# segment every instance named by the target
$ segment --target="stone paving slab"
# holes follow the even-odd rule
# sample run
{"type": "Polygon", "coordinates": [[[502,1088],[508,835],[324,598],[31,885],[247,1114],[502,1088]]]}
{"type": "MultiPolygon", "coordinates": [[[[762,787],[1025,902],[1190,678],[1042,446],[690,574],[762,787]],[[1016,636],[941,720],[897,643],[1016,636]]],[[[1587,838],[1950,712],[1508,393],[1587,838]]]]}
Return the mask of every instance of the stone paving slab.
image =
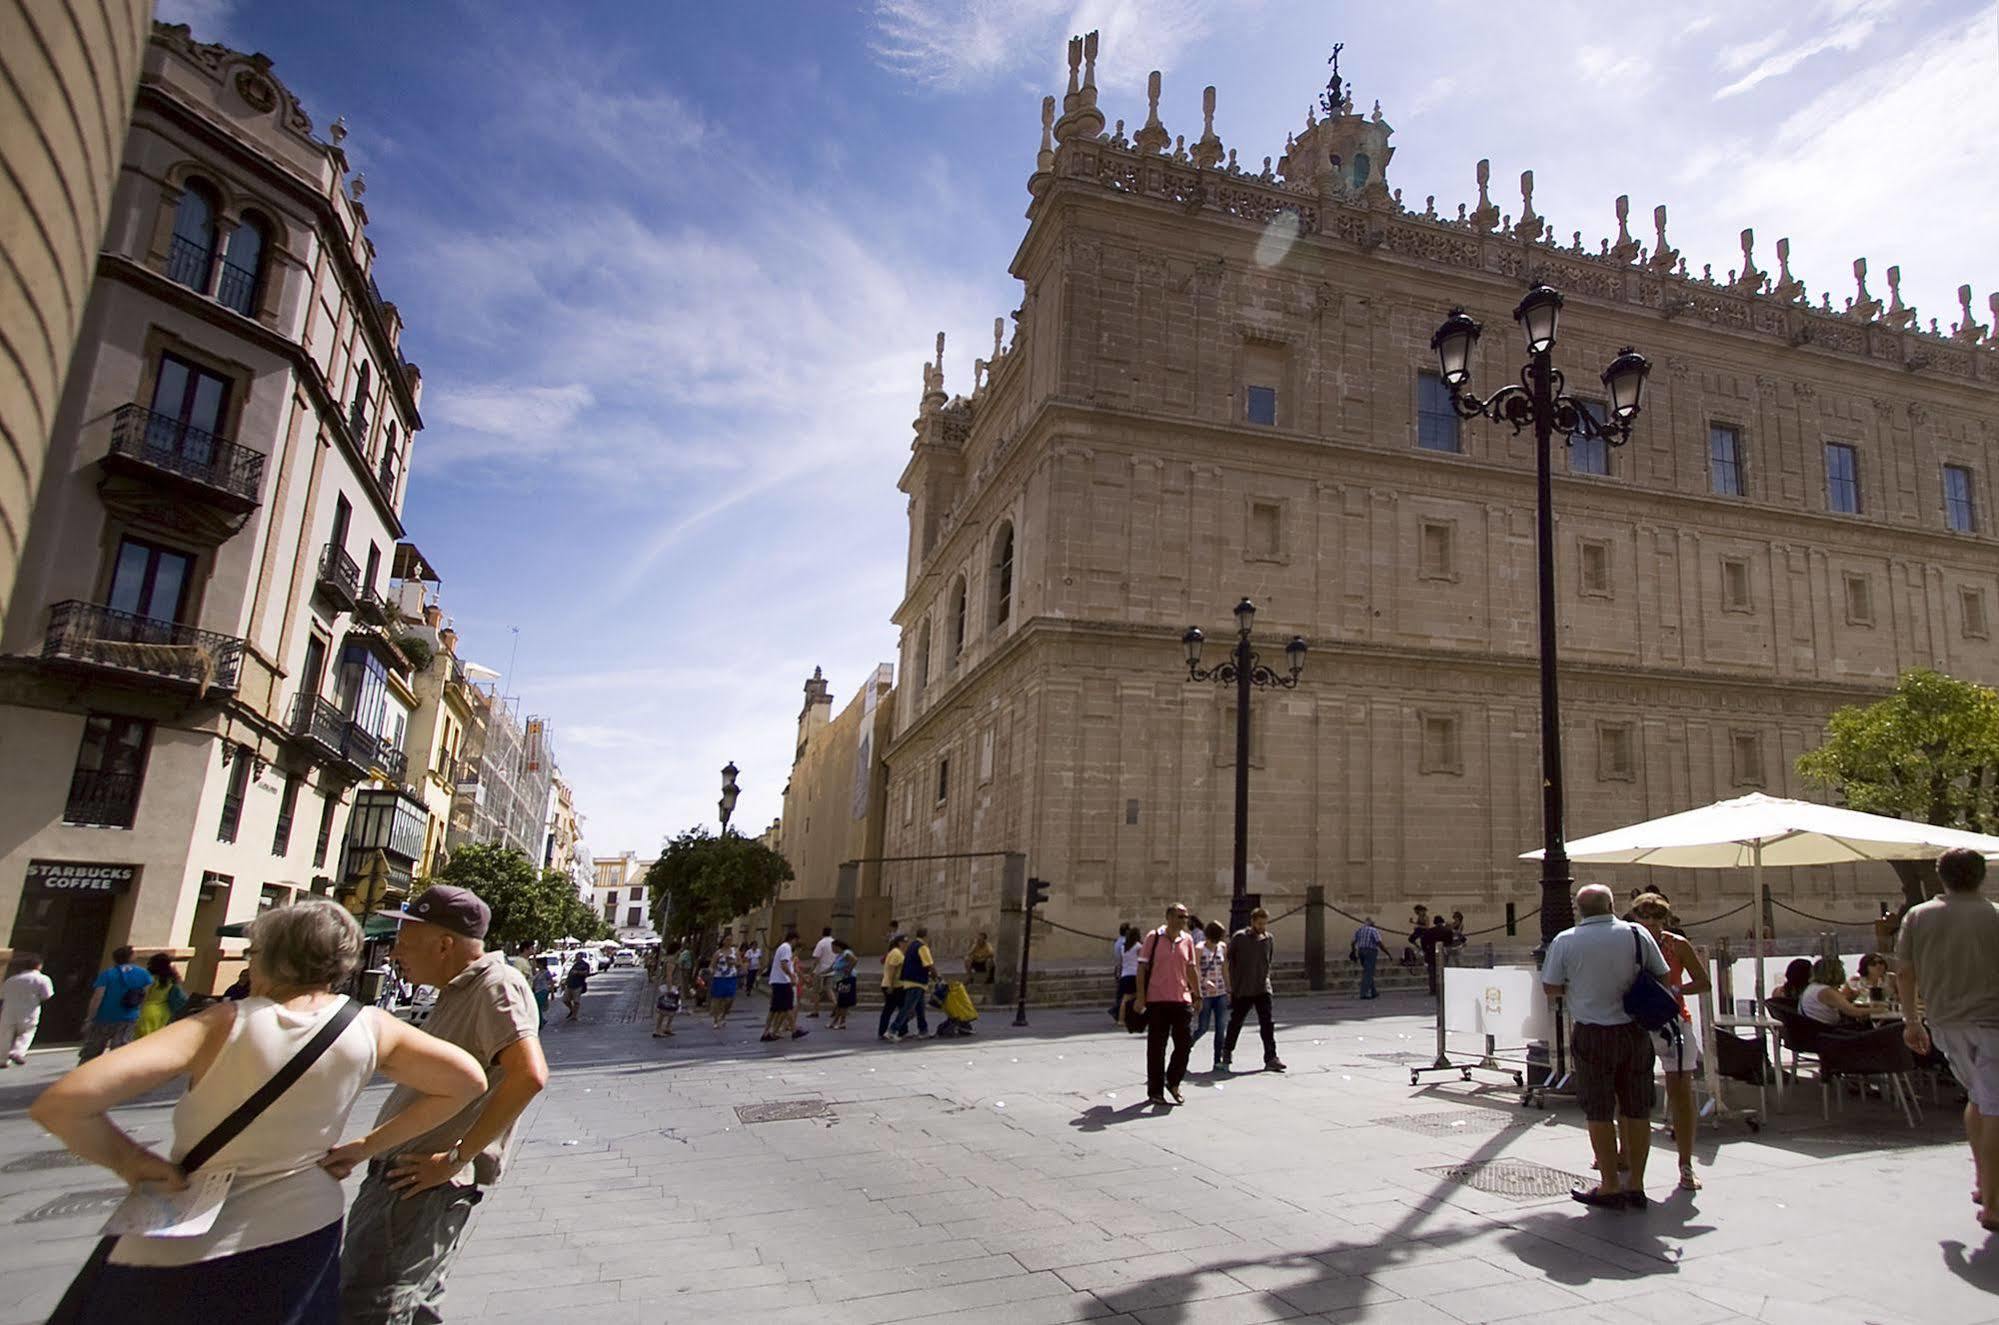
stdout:
{"type": "MultiPolygon", "coordinates": [[[[1708,1190],[1672,1194],[1670,1143],[1655,1148],[1651,1212],[1602,1214],[1556,1199],[1520,1201],[1450,1183],[1425,1170],[1497,1158],[1587,1174],[1588,1152],[1574,1109],[1523,1110],[1508,1085],[1432,1079],[1413,1089],[1394,1054],[1434,1052],[1421,1000],[1391,995],[1361,1011],[1324,997],[1279,1000],[1287,1074],[1190,1075],[1187,1108],[1161,1114],[1144,1107],[1142,1041],[1108,1028],[1101,1012],[1035,1012],[1026,1031],[989,1014],[974,1039],[882,1045],[868,1023],[779,1045],[758,1044],[748,1007],[719,1036],[699,1021],[660,1041],[631,1015],[645,995],[637,978],[620,972],[594,982],[581,1022],[548,1027],[551,1085],[522,1122],[516,1160],[478,1213],[445,1302],[448,1319],[504,1322],[578,1313],[596,1325],[804,1316],[825,1325],[948,1320],[953,1325],[1251,1325],[1292,1320],[1379,1325],[1472,1325],[1530,1317],[1541,1322],[1919,1321],[1926,1325],[1999,1323],[1999,1246],[1977,1230],[1963,1194],[1969,1172],[1948,1101],[1913,1133],[1876,1102],[1853,1100],[1827,1124],[1808,1090],[1758,1135],[1736,1126],[1703,1132],[1697,1158],[1708,1190]],[[829,1103],[821,1118],[744,1124],[736,1106],[811,1098],[829,1103]]],[[[0,1266],[0,1325],[42,1320],[90,1246],[100,1215],[14,1222],[58,1197],[113,1185],[101,1171],[53,1162],[53,1145],[23,1117],[32,1093],[69,1063],[66,1051],[39,1050],[26,1069],[0,1079],[0,1219],[10,1235],[0,1266]]],[[[171,1091],[125,1111],[140,1135],[164,1137],[171,1091]]],[[[370,1118],[383,1088],[374,1087],[354,1115],[370,1118]]]]}

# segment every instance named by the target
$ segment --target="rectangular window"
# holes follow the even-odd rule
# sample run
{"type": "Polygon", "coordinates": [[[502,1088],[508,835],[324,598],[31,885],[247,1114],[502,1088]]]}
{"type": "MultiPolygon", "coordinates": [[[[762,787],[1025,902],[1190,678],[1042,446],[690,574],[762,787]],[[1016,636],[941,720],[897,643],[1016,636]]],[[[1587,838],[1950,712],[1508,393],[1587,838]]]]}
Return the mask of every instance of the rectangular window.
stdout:
{"type": "Polygon", "coordinates": [[[1281,553],[1282,508],[1279,504],[1259,501],[1249,503],[1247,541],[1249,557],[1256,559],[1277,559],[1281,553]]]}
{"type": "Polygon", "coordinates": [[[275,856],[282,857],[288,853],[297,803],[303,780],[299,774],[294,773],[287,776],[281,796],[271,852],[275,856]]]}
{"type": "Polygon", "coordinates": [[[1136,826],[1140,820],[1140,801],[1136,799],[1128,799],[1125,808],[1125,822],[1127,826],[1136,826]]]}
{"type": "Polygon", "coordinates": [[[86,719],[63,817],[68,824],[124,828],[132,828],[144,775],[152,724],[144,720],[112,715],[92,714],[86,719]]]}
{"type": "Polygon", "coordinates": [[[331,793],[322,793],[322,804],[313,857],[313,868],[324,868],[328,857],[336,799],[331,793]]]}
{"type": "Polygon", "coordinates": [[[240,825],[243,806],[252,773],[253,755],[247,747],[237,745],[229,762],[229,778],[222,805],[221,816],[217,832],[217,841],[235,843],[240,825]]]}
{"type": "Polygon", "coordinates": [[[1733,781],[1738,785],[1762,786],[1765,781],[1763,762],[1763,744],[1761,734],[1753,731],[1738,731],[1731,734],[1731,742],[1733,769],[1733,781]]]}
{"type": "Polygon", "coordinates": [[[141,617],[170,622],[181,622],[187,607],[194,568],[194,558],[189,554],[128,536],[121,541],[113,568],[106,603],[111,609],[141,617]]]}
{"type": "Polygon", "coordinates": [[[1598,730],[1599,780],[1632,780],[1634,776],[1633,730],[1630,724],[1602,724],[1598,730]]]}
{"type": "Polygon", "coordinates": [[[215,463],[217,436],[224,431],[231,385],[225,378],[169,353],[161,355],[145,440],[149,458],[176,468],[175,461],[185,461],[204,470],[215,463]]]}
{"type": "Polygon", "coordinates": [[[979,751],[979,782],[983,784],[990,781],[993,775],[995,758],[995,746],[996,738],[994,729],[988,727],[981,733],[979,751]]]}
{"type": "Polygon", "coordinates": [[[1601,540],[1583,540],[1579,546],[1579,591],[1586,596],[1610,597],[1612,593],[1611,560],[1611,545],[1601,540]]]}
{"type": "Polygon", "coordinates": [[[1419,578],[1455,580],[1454,547],[1454,528],[1450,523],[1427,521],[1421,524],[1419,531],[1419,578]]]}
{"type": "Polygon", "coordinates": [[[641,925],[641,908],[637,906],[630,906],[627,913],[627,927],[636,928],[641,925]]]}
{"type": "Polygon", "coordinates": [[[1959,590],[1961,624],[1961,634],[1967,638],[1985,638],[1989,637],[1985,600],[1982,590],[1966,587],[1959,590]]]}
{"type": "Polygon", "coordinates": [[[1720,561],[1722,606],[1724,611],[1746,613],[1753,610],[1750,585],[1749,565],[1746,559],[1724,556],[1720,561]]]}
{"type": "Polygon", "coordinates": [[[1249,423],[1273,427],[1277,421],[1277,389],[1271,386],[1251,385],[1246,388],[1246,418],[1249,423]]]}
{"type": "Polygon", "coordinates": [[[362,587],[365,593],[372,595],[376,592],[376,583],[381,564],[381,548],[371,540],[368,550],[362,587]]]}
{"type": "Polygon", "coordinates": [[[1825,448],[1826,480],[1828,511],[1835,513],[1859,514],[1862,509],[1856,447],[1843,443],[1826,443],[1825,448]]]}
{"type": "Polygon", "coordinates": [[[1871,595],[1871,581],[1865,574],[1848,573],[1843,576],[1846,617],[1847,623],[1871,627],[1874,623],[1871,595]]]}
{"type": "Polygon", "coordinates": [[[1718,495],[1739,497],[1745,495],[1743,465],[1739,431],[1731,426],[1711,424],[1709,432],[1709,454],[1712,491],[1718,495]]]}
{"type": "Polygon", "coordinates": [[[1439,773],[1462,774],[1462,766],[1459,746],[1458,725],[1456,716],[1431,714],[1421,716],[1421,740],[1419,772],[1425,774],[1439,773]]]}
{"type": "Polygon", "coordinates": [[[950,759],[947,757],[940,760],[938,766],[936,796],[936,801],[941,804],[947,800],[949,785],[950,759]]]}
{"type": "Polygon", "coordinates": [[[352,517],[352,507],[344,495],[337,495],[334,520],[329,542],[336,548],[344,551],[352,517]]]}
{"type": "MultiPolygon", "coordinates": [[[[1610,472],[1610,445],[1604,438],[1588,436],[1579,428],[1569,438],[1569,471],[1573,473],[1608,476],[1610,472]]],[[[1577,402],[1581,408],[1594,422],[1601,423],[1607,416],[1606,407],[1600,402],[1586,400],[1577,402]]]]}
{"type": "Polygon", "coordinates": [[[1422,371],[1418,376],[1418,415],[1417,444],[1420,448],[1459,454],[1462,450],[1460,427],[1461,421],[1452,404],[1450,392],[1439,375],[1422,371]]]}
{"type": "Polygon", "coordinates": [[[1943,484],[1948,527],[1955,532],[1976,533],[1978,529],[1972,472],[1969,468],[1958,465],[1944,465],[1943,470],[1943,484]]]}

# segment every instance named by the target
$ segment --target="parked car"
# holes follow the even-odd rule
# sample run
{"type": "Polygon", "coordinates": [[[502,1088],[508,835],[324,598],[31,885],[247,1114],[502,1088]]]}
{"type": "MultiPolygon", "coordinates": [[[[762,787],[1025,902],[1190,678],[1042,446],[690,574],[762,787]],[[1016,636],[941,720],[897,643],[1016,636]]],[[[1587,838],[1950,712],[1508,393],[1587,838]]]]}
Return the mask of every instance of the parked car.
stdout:
{"type": "Polygon", "coordinates": [[[639,954],[633,949],[628,947],[619,949],[613,954],[612,965],[616,967],[637,967],[640,963],[639,954]]]}

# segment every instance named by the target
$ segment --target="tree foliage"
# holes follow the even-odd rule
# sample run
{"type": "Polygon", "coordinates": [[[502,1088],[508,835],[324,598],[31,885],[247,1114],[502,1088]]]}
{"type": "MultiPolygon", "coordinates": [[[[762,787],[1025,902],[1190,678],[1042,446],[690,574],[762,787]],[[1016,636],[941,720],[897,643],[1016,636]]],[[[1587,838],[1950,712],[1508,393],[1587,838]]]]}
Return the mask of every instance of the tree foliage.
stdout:
{"type": "Polygon", "coordinates": [[[718,838],[699,825],[676,836],[650,868],[645,879],[652,899],[654,927],[662,936],[668,935],[669,913],[672,934],[681,935],[707,931],[774,900],[782,884],[795,876],[786,858],[754,839],[730,832],[718,838]]]}
{"type": "Polygon", "coordinates": [[[486,941],[491,946],[511,946],[526,941],[549,943],[568,935],[585,941],[609,936],[610,928],[578,892],[571,877],[557,870],[538,871],[523,853],[499,843],[473,843],[458,847],[444,867],[424,882],[449,884],[470,889],[488,905],[493,914],[486,941]]]}
{"type": "MultiPolygon", "coordinates": [[[[1870,705],[1842,707],[1829,718],[1825,743],[1799,757],[1796,767],[1802,778],[1836,792],[1849,808],[1978,832],[1999,829],[1999,692],[1930,670],[1918,669],[1903,673],[1893,694],[1870,705]]],[[[1927,894],[1928,866],[1897,862],[1897,872],[1911,901],[1927,894]]]]}

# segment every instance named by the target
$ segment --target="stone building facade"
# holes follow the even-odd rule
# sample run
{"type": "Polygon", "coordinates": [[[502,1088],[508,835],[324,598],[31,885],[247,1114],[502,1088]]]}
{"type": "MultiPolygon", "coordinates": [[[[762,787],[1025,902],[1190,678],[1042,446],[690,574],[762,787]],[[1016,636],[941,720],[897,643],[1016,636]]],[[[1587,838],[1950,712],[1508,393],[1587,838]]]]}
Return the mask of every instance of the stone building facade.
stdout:
{"type": "Polygon", "coordinates": [[[59,988],[51,1034],[70,1029],[92,970],[118,942],[186,957],[191,986],[210,991],[233,979],[241,944],[216,932],[304,892],[339,890],[351,807],[371,795],[393,823],[407,769],[401,742],[414,694],[386,600],[422,381],[400,352],[401,319],[375,288],[360,180],[349,181],[337,123],[324,139],[266,59],[195,41],[185,26],[154,25],[115,189],[0,645],[0,934],[44,954],[59,988]]]}
{"type": "Polygon", "coordinates": [[[23,550],[28,523],[108,216],[150,26],[151,0],[57,0],[53,3],[9,5],[0,15],[0,249],[9,259],[0,265],[0,479],[0,614],[5,614],[23,550]]]}
{"type": "MultiPolygon", "coordinates": [[[[1492,203],[1483,162],[1476,206],[1407,208],[1388,180],[1393,129],[1335,85],[1274,167],[1241,169],[1208,122],[1176,140],[1160,121],[1158,75],[1142,128],[1104,132],[1092,39],[1072,43],[1067,97],[1047,100],[1026,232],[1010,267],[1024,288],[1010,344],[1000,323],[969,395],[946,395],[941,354],[928,366],[907,469],[910,533],[884,834],[888,856],[1019,850],[1054,889],[1053,920],[1101,936],[1179,896],[1205,915],[1226,914],[1232,840],[1233,695],[1188,680],[1179,637],[1193,623],[1223,648],[1238,598],[1256,601],[1258,646],[1273,664],[1294,632],[1311,644],[1301,687],[1254,697],[1249,887],[1283,910],[1320,884],[1331,903],[1396,922],[1417,899],[1492,924],[1509,901],[1525,916],[1538,899],[1536,867],[1515,857],[1540,842],[1533,436],[1455,416],[1435,374],[1430,334],[1458,304],[1486,323],[1472,384],[1489,392],[1514,379],[1526,355],[1507,315],[1530,283],[1544,279],[1568,296],[1557,359],[1582,397],[1622,345],[1637,345],[1654,363],[1645,410],[1627,447],[1566,446],[1554,463],[1569,836],[1756,790],[1805,795],[1792,767],[1836,707],[1879,697],[1912,665],[1999,681],[1999,570],[1991,487],[1999,440],[1999,344],[1972,316],[1970,291],[1949,331],[1869,292],[1863,263],[1844,312],[1808,299],[1780,242],[1777,273],[1758,271],[1751,233],[1728,279],[1688,274],[1658,209],[1649,244],[1620,231],[1593,250],[1550,234],[1524,178],[1519,220],[1492,203]]],[[[894,865],[886,880],[899,915],[957,937],[998,917],[999,860],[894,865]]],[[[1860,919],[1897,887],[1883,870],[1778,871],[1771,882],[1804,909],[1860,919]]],[[[1657,880],[1691,917],[1743,900],[1740,877],[1677,871],[1657,880]]],[[[1095,939],[1054,932],[1048,953],[1096,953],[1095,939]]]]}
{"type": "Polygon", "coordinates": [[[795,872],[772,907],[769,928],[797,925],[802,933],[815,937],[823,926],[834,923],[843,938],[854,934],[869,952],[893,911],[882,886],[885,766],[879,755],[890,738],[894,668],[884,663],[873,671],[837,717],[832,714],[832,689],[818,668],[806,682],[792,769],[784,791],[778,847],[795,872]],[[841,867],[853,861],[853,896],[842,906],[839,896],[841,867]]]}

